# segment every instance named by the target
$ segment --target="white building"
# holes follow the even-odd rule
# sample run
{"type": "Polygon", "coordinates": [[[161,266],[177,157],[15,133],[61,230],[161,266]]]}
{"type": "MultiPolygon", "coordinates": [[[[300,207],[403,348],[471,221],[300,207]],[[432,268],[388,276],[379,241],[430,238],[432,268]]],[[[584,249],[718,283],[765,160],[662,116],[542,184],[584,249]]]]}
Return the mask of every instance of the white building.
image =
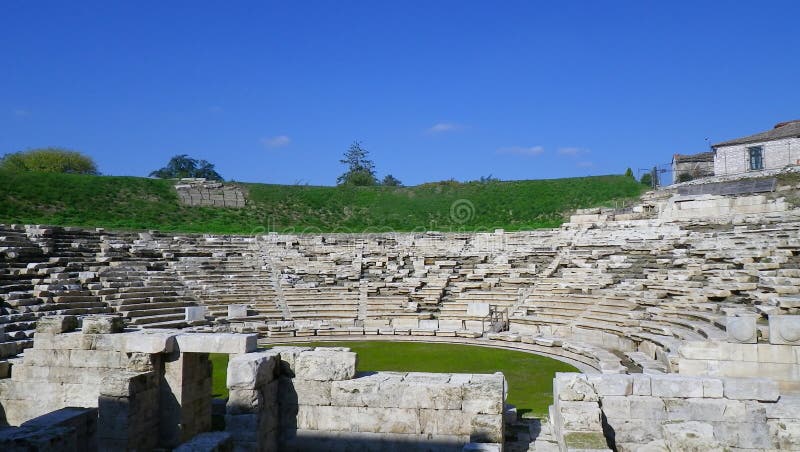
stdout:
{"type": "Polygon", "coordinates": [[[787,166],[800,165],[800,120],[778,123],[772,130],[711,145],[714,152],[714,172],[715,176],[736,174],[763,170],[783,168],[787,166]]]}

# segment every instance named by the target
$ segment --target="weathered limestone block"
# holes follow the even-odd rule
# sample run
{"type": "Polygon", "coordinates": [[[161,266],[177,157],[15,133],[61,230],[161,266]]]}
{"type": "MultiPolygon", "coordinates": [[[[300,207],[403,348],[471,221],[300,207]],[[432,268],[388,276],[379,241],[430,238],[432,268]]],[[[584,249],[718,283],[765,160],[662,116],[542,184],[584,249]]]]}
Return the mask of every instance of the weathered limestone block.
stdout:
{"type": "Polygon", "coordinates": [[[504,426],[502,413],[498,415],[486,414],[478,414],[472,417],[470,424],[470,441],[475,442],[499,443],[504,441],[504,426]]]}
{"type": "Polygon", "coordinates": [[[800,345],[800,315],[769,315],[769,339],[771,344],[777,344],[800,345]]]}
{"type": "Polygon", "coordinates": [[[471,415],[459,411],[447,410],[420,409],[419,412],[420,432],[424,434],[435,435],[460,435],[465,436],[471,434],[471,415]]]}
{"type": "Polygon", "coordinates": [[[463,395],[462,410],[467,413],[502,415],[504,406],[505,377],[501,374],[485,375],[476,374],[471,377],[469,383],[463,384],[463,395]]]}
{"type": "Polygon", "coordinates": [[[726,328],[728,341],[738,343],[756,343],[758,338],[758,331],[756,323],[757,319],[756,316],[742,316],[740,317],[728,316],[726,328]]]}
{"type": "MultiPolygon", "coordinates": [[[[96,449],[97,412],[97,408],[78,408],[70,407],[57,410],[36,418],[29,420],[20,426],[41,429],[58,428],[69,428],[75,436],[75,443],[76,451],[96,449]]],[[[4,448],[0,439],[0,450],[15,450],[12,447],[4,448]]]]}
{"type": "MultiPolygon", "coordinates": [[[[462,386],[454,384],[433,381],[429,382],[414,381],[406,379],[405,381],[388,380],[380,383],[380,392],[383,396],[380,401],[384,404],[392,404],[400,408],[413,408],[447,410],[460,410],[462,406],[462,386]]],[[[470,398],[473,403],[479,399],[475,398],[470,398]]],[[[474,387],[468,384],[470,392],[474,387]]],[[[464,392],[468,391],[465,386],[464,392]]],[[[484,396],[489,397],[490,393],[484,396]]]]}
{"type": "Polygon", "coordinates": [[[430,320],[426,320],[422,319],[424,320],[419,320],[419,328],[422,329],[430,329],[435,330],[439,328],[439,321],[434,319],[430,320]]]}
{"type": "MultiPolygon", "coordinates": [[[[310,405],[328,406],[332,404],[332,398],[333,386],[338,383],[348,383],[356,380],[346,380],[342,382],[326,382],[310,380],[293,379],[283,375],[279,378],[278,401],[283,406],[310,405]]],[[[361,405],[343,403],[340,399],[335,405],[350,406],[367,406],[361,405]]],[[[361,388],[366,389],[363,385],[361,388]]]]}
{"type": "Polygon", "coordinates": [[[726,400],[722,399],[693,399],[663,399],[666,407],[667,419],[670,421],[693,421],[718,422],[723,421],[728,404],[726,400]]]}
{"type": "Polygon", "coordinates": [[[159,401],[158,378],[154,373],[138,373],[118,372],[103,379],[98,404],[98,450],[113,450],[151,449],[156,446],[159,436],[153,433],[159,431],[159,401]]]}
{"type": "Polygon", "coordinates": [[[569,373],[557,373],[554,382],[554,395],[558,400],[569,401],[586,401],[597,402],[599,398],[594,386],[589,382],[588,378],[585,374],[569,373]]]}
{"type": "Polygon", "coordinates": [[[177,346],[181,353],[214,353],[237,354],[245,354],[253,352],[257,349],[257,334],[212,333],[185,333],[176,336],[177,346]]]}
{"type": "Polygon", "coordinates": [[[301,405],[298,410],[297,421],[297,429],[332,431],[347,431],[380,433],[413,434],[420,433],[419,411],[412,409],[388,408],[353,407],[319,406],[309,406],[301,405]]]}
{"type": "Polygon", "coordinates": [[[247,305],[242,305],[237,304],[233,305],[228,305],[228,318],[232,319],[236,318],[240,318],[247,317],[248,311],[247,305]]]}
{"type": "Polygon", "coordinates": [[[714,436],[719,442],[723,446],[733,447],[745,449],[768,449],[772,447],[772,443],[769,432],[769,427],[765,421],[760,422],[725,422],[713,423],[714,436]]]}
{"type": "Polygon", "coordinates": [[[769,430],[769,436],[771,439],[774,447],[783,450],[791,450],[800,444],[800,421],[794,420],[770,420],[766,423],[769,430]]]}
{"type": "Polygon", "coordinates": [[[280,353],[281,358],[280,369],[281,374],[291,377],[295,377],[295,362],[300,353],[314,350],[310,347],[288,346],[274,346],[270,350],[280,353]]]}
{"type": "Polygon", "coordinates": [[[90,315],[82,318],[82,330],[83,334],[112,334],[124,332],[124,322],[123,317],[111,315],[90,315]]]}
{"type": "Polygon", "coordinates": [[[652,395],[657,397],[678,398],[703,398],[703,386],[701,378],[668,374],[663,375],[650,375],[652,395]]]}
{"type": "Polygon", "coordinates": [[[756,400],[768,402],[773,402],[777,401],[780,395],[777,383],[773,380],[757,378],[724,378],[724,394],[725,398],[736,400],[756,400]]]}
{"type": "Polygon", "coordinates": [[[649,396],[652,394],[651,387],[651,378],[647,375],[640,374],[631,375],[633,381],[632,392],[633,395],[645,396],[649,396]]]}
{"type": "Polygon", "coordinates": [[[393,408],[400,407],[400,400],[403,396],[402,391],[397,390],[407,388],[408,383],[403,384],[404,373],[380,372],[350,380],[336,381],[330,384],[330,395],[332,404],[338,406],[351,406],[355,407],[364,406],[393,408]]]}
{"type": "MultiPolygon", "coordinates": [[[[587,380],[592,386],[598,396],[624,396],[633,394],[634,378],[630,375],[619,374],[615,375],[603,374],[586,375],[587,380]]],[[[561,396],[559,391],[559,398],[561,396]]]]}
{"type": "Polygon", "coordinates": [[[489,303],[470,302],[467,306],[467,310],[466,315],[472,317],[485,317],[489,315],[490,311],[490,307],[489,303]]]}
{"type": "Polygon", "coordinates": [[[601,415],[601,411],[597,402],[574,401],[560,401],[556,404],[561,423],[562,431],[602,431],[601,415]]]}
{"type": "Polygon", "coordinates": [[[294,371],[297,378],[309,380],[328,381],[348,380],[353,378],[356,373],[357,356],[354,352],[330,351],[323,349],[316,349],[318,350],[302,352],[296,358],[294,371]]]}
{"type": "Polygon", "coordinates": [[[38,319],[36,326],[36,332],[38,333],[59,334],[74,331],[78,327],[77,317],[70,315],[55,315],[53,316],[46,316],[38,319]]]}
{"type": "Polygon", "coordinates": [[[256,389],[274,380],[277,375],[276,371],[279,357],[279,354],[272,350],[262,352],[241,354],[233,357],[229,360],[227,371],[227,387],[233,389],[256,389]]]}
{"type": "MultiPolygon", "coordinates": [[[[174,331],[166,331],[142,330],[121,335],[124,341],[124,351],[131,353],[145,353],[149,354],[168,353],[175,351],[177,344],[176,338],[179,334],[174,331]]],[[[108,337],[119,337],[117,336],[105,336],[108,337]]]]}
{"type": "Polygon", "coordinates": [[[241,414],[247,414],[257,412],[261,410],[264,404],[262,391],[259,389],[230,389],[226,410],[227,414],[232,414],[236,415],[241,414]]]}
{"type": "Polygon", "coordinates": [[[714,437],[714,427],[708,423],[696,422],[691,421],[672,424],[663,424],[663,429],[665,441],[671,451],[694,452],[722,452],[724,449],[714,437]]]}
{"type": "Polygon", "coordinates": [[[190,306],[185,308],[185,322],[194,322],[201,321],[205,320],[207,310],[206,306],[190,306]]]}

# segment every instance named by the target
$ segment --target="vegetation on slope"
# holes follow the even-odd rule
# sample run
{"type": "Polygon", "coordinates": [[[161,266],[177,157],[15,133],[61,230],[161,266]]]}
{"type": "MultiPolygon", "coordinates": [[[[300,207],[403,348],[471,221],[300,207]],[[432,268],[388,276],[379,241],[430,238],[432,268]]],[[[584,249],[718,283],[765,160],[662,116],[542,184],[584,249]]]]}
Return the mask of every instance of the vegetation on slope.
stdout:
{"type": "Polygon", "coordinates": [[[68,174],[0,171],[0,223],[28,223],[124,229],[154,229],[166,231],[251,234],[271,231],[309,233],[330,232],[437,231],[490,231],[496,228],[519,230],[559,226],[572,209],[611,204],[616,199],[637,197],[644,188],[632,178],[613,176],[527,181],[496,181],[463,183],[449,181],[425,184],[413,187],[368,187],[342,186],[334,187],[240,184],[248,193],[248,207],[241,209],[180,206],[171,180],[68,174]]]}
{"type": "MultiPolygon", "coordinates": [[[[552,404],[552,382],[556,372],[578,372],[574,367],[556,360],[523,352],[476,346],[426,343],[368,341],[360,342],[327,342],[293,345],[331,347],[348,347],[358,354],[358,371],[404,371],[450,373],[486,373],[503,372],[509,384],[508,403],[517,406],[519,413],[535,417],[547,417],[548,406],[552,404]]],[[[212,355],[213,369],[213,394],[217,397],[227,397],[227,389],[225,385],[227,362],[227,355],[212,355]]]]}

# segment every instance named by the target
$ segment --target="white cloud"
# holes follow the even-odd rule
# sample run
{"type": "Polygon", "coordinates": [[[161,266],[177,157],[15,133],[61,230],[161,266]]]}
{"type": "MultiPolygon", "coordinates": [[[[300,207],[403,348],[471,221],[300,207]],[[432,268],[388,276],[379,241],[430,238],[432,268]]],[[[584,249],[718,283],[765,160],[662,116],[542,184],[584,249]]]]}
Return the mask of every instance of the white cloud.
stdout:
{"type": "Polygon", "coordinates": [[[576,147],[563,147],[558,149],[557,153],[560,155],[571,156],[576,156],[586,154],[590,151],[587,149],[576,147]]]}
{"type": "Polygon", "coordinates": [[[542,154],[545,150],[543,146],[532,146],[528,147],[518,146],[513,146],[509,147],[505,147],[497,149],[497,153],[504,154],[519,155],[532,156],[536,156],[542,154]]]}
{"type": "Polygon", "coordinates": [[[431,127],[427,129],[427,132],[433,134],[443,133],[457,131],[463,129],[463,126],[459,124],[450,122],[440,122],[435,124],[431,127]]]}
{"type": "Polygon", "coordinates": [[[262,139],[261,142],[266,148],[275,148],[284,147],[290,144],[291,140],[288,136],[284,135],[281,135],[262,139]]]}

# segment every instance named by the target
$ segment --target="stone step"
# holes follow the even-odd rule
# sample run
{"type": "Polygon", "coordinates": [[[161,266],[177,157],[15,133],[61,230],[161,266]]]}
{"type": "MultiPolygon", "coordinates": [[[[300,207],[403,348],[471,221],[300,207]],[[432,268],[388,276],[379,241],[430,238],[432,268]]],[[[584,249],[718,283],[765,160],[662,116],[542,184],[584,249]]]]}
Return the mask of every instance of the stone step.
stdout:
{"type": "Polygon", "coordinates": [[[174,313],[160,314],[149,316],[135,317],[131,319],[131,324],[136,325],[150,325],[151,328],[154,323],[176,322],[180,322],[185,324],[185,312],[183,311],[179,313],[174,313]]]}

